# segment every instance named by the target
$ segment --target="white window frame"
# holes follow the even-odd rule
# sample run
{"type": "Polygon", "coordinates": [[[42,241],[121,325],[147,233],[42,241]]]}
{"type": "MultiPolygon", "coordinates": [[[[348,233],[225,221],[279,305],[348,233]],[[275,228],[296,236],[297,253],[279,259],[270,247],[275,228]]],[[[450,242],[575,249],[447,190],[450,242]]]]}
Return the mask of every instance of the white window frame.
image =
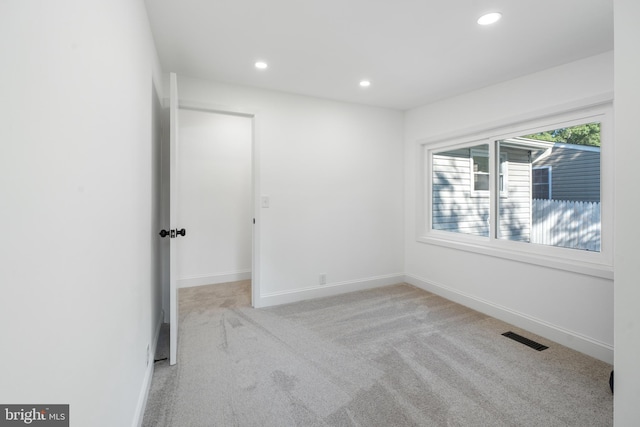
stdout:
{"type": "MultiPolygon", "coordinates": [[[[475,148],[471,148],[470,151],[469,165],[470,171],[470,189],[471,197],[489,197],[491,191],[487,190],[476,190],[474,183],[476,173],[474,170],[474,157],[486,157],[490,159],[489,151],[475,148]]],[[[500,194],[501,198],[508,198],[508,153],[500,153],[501,160],[499,164],[504,165],[504,170],[501,174],[503,177],[504,188],[500,190],[500,194]]],[[[488,174],[491,181],[491,166],[488,174]]]]}
{"type": "Polygon", "coordinates": [[[427,244],[436,245],[510,259],[522,262],[590,275],[609,279],[613,279],[613,244],[614,190],[613,182],[614,172],[613,110],[611,98],[604,100],[600,99],[585,106],[579,105],[572,109],[556,109],[557,113],[553,114],[526,117],[513,123],[506,123],[486,129],[478,128],[460,134],[447,137],[417,141],[419,150],[418,179],[416,241],[427,244]],[[489,150],[490,171],[495,171],[495,153],[497,149],[497,141],[564,127],[575,126],[592,122],[601,122],[601,251],[596,252],[565,248],[501,239],[497,237],[497,216],[499,199],[496,197],[497,179],[490,179],[490,195],[491,212],[489,237],[479,236],[432,229],[432,213],[431,168],[433,153],[481,144],[488,144],[489,150]]]}
{"type": "MultiPolygon", "coordinates": [[[[545,200],[551,200],[553,199],[552,192],[552,166],[539,166],[535,167],[532,167],[532,171],[535,170],[540,170],[545,169],[547,170],[548,184],[549,189],[548,192],[548,198],[545,200]]],[[[531,183],[532,187],[532,192],[531,194],[533,195],[534,182],[533,181],[533,172],[532,175],[531,183]]]]}

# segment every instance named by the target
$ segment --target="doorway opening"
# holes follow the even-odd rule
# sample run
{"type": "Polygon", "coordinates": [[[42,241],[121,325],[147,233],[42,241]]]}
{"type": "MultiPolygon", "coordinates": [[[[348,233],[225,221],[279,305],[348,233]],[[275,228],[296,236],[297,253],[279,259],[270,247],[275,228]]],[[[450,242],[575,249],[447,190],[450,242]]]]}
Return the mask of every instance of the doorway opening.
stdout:
{"type": "Polygon", "coordinates": [[[259,252],[258,189],[257,144],[255,134],[256,118],[253,113],[196,106],[178,101],[176,75],[172,73],[171,78],[168,118],[165,122],[162,152],[162,200],[163,224],[168,223],[171,236],[162,247],[163,259],[163,306],[165,321],[170,324],[170,364],[177,363],[178,333],[178,292],[180,288],[238,282],[241,287],[249,283],[252,307],[259,306],[259,252]]]}
{"type": "Polygon", "coordinates": [[[178,199],[177,214],[180,227],[187,229],[187,237],[178,239],[177,275],[177,287],[181,288],[251,280],[252,273],[253,219],[252,118],[238,115],[184,108],[179,108],[179,114],[177,176],[178,199]]]}

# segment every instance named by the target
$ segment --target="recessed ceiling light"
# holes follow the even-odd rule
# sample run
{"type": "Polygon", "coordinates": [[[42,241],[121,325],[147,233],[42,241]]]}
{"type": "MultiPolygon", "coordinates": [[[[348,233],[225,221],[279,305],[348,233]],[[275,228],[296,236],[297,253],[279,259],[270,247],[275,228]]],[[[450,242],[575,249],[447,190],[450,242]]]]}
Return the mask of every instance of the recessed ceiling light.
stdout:
{"type": "Polygon", "coordinates": [[[368,80],[364,80],[360,81],[359,85],[362,87],[369,87],[371,84],[372,83],[368,80]]]}
{"type": "Polygon", "coordinates": [[[266,69],[268,66],[267,62],[259,61],[254,64],[257,69],[266,69]]]}
{"type": "Polygon", "coordinates": [[[489,25],[494,23],[501,19],[502,15],[501,13],[497,12],[491,12],[493,13],[488,13],[478,18],[477,23],[480,25],[489,25]]]}

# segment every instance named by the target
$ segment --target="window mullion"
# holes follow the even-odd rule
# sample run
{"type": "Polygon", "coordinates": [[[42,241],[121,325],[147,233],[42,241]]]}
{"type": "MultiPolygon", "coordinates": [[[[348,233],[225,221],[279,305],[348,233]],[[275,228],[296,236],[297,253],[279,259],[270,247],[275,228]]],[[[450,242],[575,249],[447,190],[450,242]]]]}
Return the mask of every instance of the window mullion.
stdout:
{"type": "Polygon", "coordinates": [[[495,160],[499,154],[498,155],[497,145],[497,141],[490,139],[486,141],[489,148],[489,167],[490,175],[489,179],[490,211],[489,215],[490,223],[490,230],[489,237],[491,241],[495,241],[497,237],[498,217],[499,187],[498,183],[499,177],[499,170],[498,170],[500,162],[495,160]]]}

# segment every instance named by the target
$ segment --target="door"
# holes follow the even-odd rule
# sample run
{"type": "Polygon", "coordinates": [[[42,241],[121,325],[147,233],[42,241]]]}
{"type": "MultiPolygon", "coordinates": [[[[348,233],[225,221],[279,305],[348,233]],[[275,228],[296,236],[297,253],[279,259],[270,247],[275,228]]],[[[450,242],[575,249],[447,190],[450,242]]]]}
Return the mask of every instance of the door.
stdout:
{"type": "MultiPolygon", "coordinates": [[[[186,230],[178,228],[186,218],[180,218],[179,195],[180,191],[179,180],[180,148],[179,137],[180,133],[179,124],[179,104],[177,82],[177,77],[175,73],[170,73],[169,112],[169,128],[168,165],[164,163],[168,169],[168,184],[165,180],[164,188],[169,187],[169,218],[168,222],[170,230],[164,234],[169,236],[168,262],[169,266],[167,274],[168,278],[168,292],[169,308],[170,337],[169,342],[170,350],[169,359],[170,365],[177,364],[177,359],[179,320],[178,306],[179,258],[179,246],[177,240],[186,234],[186,230]]],[[[253,214],[245,219],[249,226],[256,223],[257,216],[255,211],[257,178],[256,169],[256,147],[254,135],[255,119],[253,114],[236,111],[232,112],[223,112],[222,114],[250,120],[247,124],[250,141],[249,155],[250,181],[250,193],[253,203],[248,203],[253,214]]],[[[258,276],[256,270],[258,266],[257,259],[258,254],[256,226],[254,224],[250,246],[250,258],[252,286],[252,305],[255,305],[256,295],[259,295],[257,285],[258,276]]],[[[195,105],[191,110],[215,112],[214,110],[195,105]]],[[[189,105],[183,105],[183,108],[190,109],[189,105]]],[[[188,255],[183,248],[182,255],[188,255]]],[[[188,116],[183,116],[183,120],[188,120],[188,116]]],[[[188,156],[188,151],[182,151],[188,156]]]]}
{"type": "Polygon", "coordinates": [[[178,98],[177,77],[175,73],[170,73],[170,121],[169,162],[169,180],[170,194],[169,223],[171,232],[170,237],[169,262],[169,302],[170,338],[169,342],[170,348],[170,365],[176,364],[177,358],[178,332],[178,323],[177,266],[177,239],[179,234],[175,233],[178,229],[177,207],[178,201],[177,170],[178,164],[178,98]]]}

